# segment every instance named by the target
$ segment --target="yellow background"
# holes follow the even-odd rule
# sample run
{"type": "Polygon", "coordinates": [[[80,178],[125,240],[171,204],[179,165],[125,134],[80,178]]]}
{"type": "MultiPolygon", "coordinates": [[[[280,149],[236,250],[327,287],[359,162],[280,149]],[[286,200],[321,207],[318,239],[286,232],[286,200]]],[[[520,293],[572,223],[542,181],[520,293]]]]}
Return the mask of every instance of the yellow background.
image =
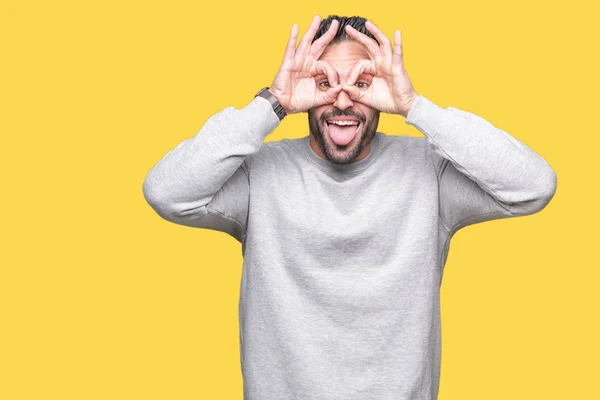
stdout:
{"type": "MultiPolygon", "coordinates": [[[[314,15],[360,15],[371,19],[391,39],[396,28],[402,30],[405,65],[416,90],[442,107],[453,106],[478,114],[530,146],[550,163],[558,175],[557,193],[546,209],[536,215],[488,222],[465,228],[453,237],[442,286],[442,372],[439,400],[598,399],[598,305],[598,144],[598,46],[597,13],[583,1],[401,1],[204,2],[200,1],[4,1],[0,2],[1,65],[2,239],[0,289],[0,399],[242,399],[237,311],[242,260],[240,244],[224,233],[183,227],[162,220],[145,202],[141,186],[148,170],[169,150],[197,133],[207,118],[227,106],[244,107],[261,87],[269,85],[278,69],[292,24],[298,22],[302,36],[314,15]]],[[[266,141],[308,135],[306,114],[291,115],[266,141]]],[[[379,130],[391,134],[420,136],[401,116],[382,115],[379,130]]]]}

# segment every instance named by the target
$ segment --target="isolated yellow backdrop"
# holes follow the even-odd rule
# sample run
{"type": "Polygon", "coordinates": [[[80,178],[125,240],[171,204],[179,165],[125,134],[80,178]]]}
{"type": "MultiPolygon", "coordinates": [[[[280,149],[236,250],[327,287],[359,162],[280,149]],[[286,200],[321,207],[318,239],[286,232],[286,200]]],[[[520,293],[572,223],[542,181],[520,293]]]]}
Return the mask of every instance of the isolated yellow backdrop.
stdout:
{"type": "MultiPolygon", "coordinates": [[[[402,30],[405,66],[417,91],[442,107],[452,106],[476,113],[521,140],[545,158],[558,174],[557,193],[545,210],[532,216],[492,221],[465,228],[453,237],[442,285],[442,324],[443,340],[440,400],[598,399],[598,281],[600,277],[597,252],[598,106],[597,12],[580,0],[565,4],[540,1],[344,1],[264,2],[138,1],[0,1],[2,231],[0,282],[0,399],[242,399],[237,311],[242,260],[240,244],[224,233],[179,226],[162,220],[145,202],[141,187],[147,172],[170,149],[198,132],[205,120],[225,106],[244,107],[259,89],[270,84],[279,66],[292,24],[298,22],[302,36],[315,14],[361,15],[370,19],[391,38],[395,29],[402,30]]],[[[306,114],[289,116],[266,140],[307,136],[306,114]]],[[[399,116],[382,115],[379,130],[391,134],[421,136],[399,116]]]]}

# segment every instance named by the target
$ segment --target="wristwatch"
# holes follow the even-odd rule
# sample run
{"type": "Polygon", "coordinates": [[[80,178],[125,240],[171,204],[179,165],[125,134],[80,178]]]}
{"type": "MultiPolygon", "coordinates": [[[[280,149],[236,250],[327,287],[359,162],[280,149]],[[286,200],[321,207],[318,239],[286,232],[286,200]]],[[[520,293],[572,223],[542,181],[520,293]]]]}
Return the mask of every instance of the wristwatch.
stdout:
{"type": "Polygon", "coordinates": [[[278,117],[280,121],[284,118],[287,114],[275,96],[269,91],[269,87],[263,87],[255,96],[255,97],[259,96],[269,100],[272,106],[274,111],[278,117]]]}

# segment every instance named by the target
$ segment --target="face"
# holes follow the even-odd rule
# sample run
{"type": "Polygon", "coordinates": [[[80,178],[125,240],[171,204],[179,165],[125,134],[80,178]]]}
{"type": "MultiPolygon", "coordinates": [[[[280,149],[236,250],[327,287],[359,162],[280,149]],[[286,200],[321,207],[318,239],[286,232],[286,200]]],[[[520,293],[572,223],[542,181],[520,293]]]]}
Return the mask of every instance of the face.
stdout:
{"type": "MultiPolygon", "coordinates": [[[[308,110],[310,137],[310,145],[314,152],[323,158],[338,164],[348,164],[362,159],[370,153],[371,143],[377,129],[380,111],[355,101],[351,100],[347,92],[341,90],[333,103],[308,110]],[[358,121],[358,125],[344,125],[349,123],[353,124],[357,122],[332,123],[331,120],[351,120],[358,121]],[[349,138],[353,139],[346,143],[349,138]]],[[[345,82],[348,73],[353,63],[360,59],[369,59],[369,55],[363,45],[352,40],[344,40],[337,43],[328,45],[319,59],[329,61],[334,67],[338,74],[338,82],[345,82]]],[[[371,83],[372,75],[364,74],[358,77],[355,85],[364,90],[371,83]]],[[[329,87],[326,75],[317,75],[315,79],[318,90],[327,90],[329,87]]]]}

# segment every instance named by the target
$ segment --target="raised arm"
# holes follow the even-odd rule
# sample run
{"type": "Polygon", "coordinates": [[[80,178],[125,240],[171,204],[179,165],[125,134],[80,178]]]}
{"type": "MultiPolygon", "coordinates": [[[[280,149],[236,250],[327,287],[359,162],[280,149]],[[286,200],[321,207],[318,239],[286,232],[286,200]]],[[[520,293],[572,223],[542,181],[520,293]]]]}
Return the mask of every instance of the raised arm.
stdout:
{"type": "Polygon", "coordinates": [[[268,101],[261,97],[256,97],[245,107],[239,110],[229,107],[211,116],[194,137],[185,140],[171,150],[149,171],[143,184],[143,193],[148,203],[160,216],[169,221],[186,226],[216,230],[228,233],[241,242],[247,218],[249,191],[247,157],[258,152],[266,136],[278,126],[279,120],[268,101]]]}
{"type": "Polygon", "coordinates": [[[555,194],[557,181],[556,174],[545,160],[526,145],[481,117],[453,107],[441,108],[420,94],[409,112],[405,122],[414,126],[425,135],[430,147],[432,160],[438,175],[440,199],[440,216],[449,231],[455,231],[463,227],[488,220],[533,214],[543,209],[555,194]]]}
{"type": "MultiPolygon", "coordinates": [[[[160,216],[169,221],[186,226],[216,230],[227,233],[242,242],[245,234],[248,214],[250,185],[249,176],[251,165],[249,157],[259,152],[265,138],[279,125],[280,121],[269,100],[257,96],[245,107],[239,110],[231,106],[210,117],[196,135],[183,141],[165,155],[148,173],[143,184],[143,193],[148,203],[160,216]]],[[[280,103],[287,114],[301,112],[310,108],[330,102],[342,86],[325,91],[317,90],[314,78],[317,74],[325,74],[334,82],[337,78],[334,69],[326,61],[318,61],[319,56],[335,34],[336,25],[332,25],[327,33],[311,44],[321,19],[316,15],[311,26],[296,49],[298,26],[294,23],[285,51],[283,62],[269,90],[280,103]]]]}
{"type": "Polygon", "coordinates": [[[440,205],[440,216],[449,231],[454,231],[468,225],[488,220],[535,213],[545,207],[556,191],[556,175],[545,160],[524,144],[479,116],[453,107],[443,109],[416,92],[404,67],[401,35],[399,30],[395,32],[393,49],[390,41],[371,21],[364,24],[378,41],[376,41],[350,27],[346,27],[348,35],[365,46],[371,59],[357,61],[351,69],[343,89],[351,93],[351,98],[387,113],[403,115],[409,123],[425,134],[439,181],[440,205]],[[373,74],[372,84],[362,91],[351,85],[362,73],[373,74]]]}

